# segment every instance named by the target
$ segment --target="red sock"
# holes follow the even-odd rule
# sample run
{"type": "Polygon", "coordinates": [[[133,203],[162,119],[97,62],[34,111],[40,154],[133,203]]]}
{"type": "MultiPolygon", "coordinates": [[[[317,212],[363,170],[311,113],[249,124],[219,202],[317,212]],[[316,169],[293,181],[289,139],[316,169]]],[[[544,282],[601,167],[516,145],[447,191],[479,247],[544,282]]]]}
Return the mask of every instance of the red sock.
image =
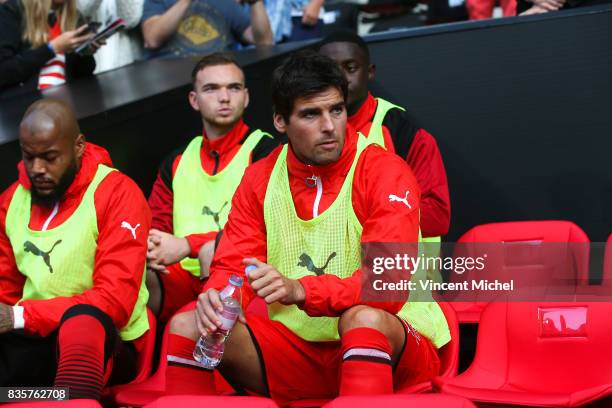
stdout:
{"type": "Polygon", "coordinates": [[[105,330],[100,321],[90,315],[82,314],[70,318],[61,324],[58,335],[59,353],[58,367],[54,387],[69,387],[70,399],[85,398],[99,400],[104,383],[104,374],[105,330]]]}
{"type": "Polygon", "coordinates": [[[343,361],[341,370],[340,395],[366,395],[393,394],[393,383],[391,357],[392,350],[385,335],[375,329],[367,328],[357,328],[348,331],[342,336],[341,343],[343,361]]]}
{"type": "Polygon", "coordinates": [[[168,364],[166,372],[166,395],[184,394],[197,395],[214,395],[215,391],[213,374],[213,370],[208,370],[200,366],[193,358],[193,352],[196,343],[192,340],[176,334],[168,334],[167,353],[168,364]]]}

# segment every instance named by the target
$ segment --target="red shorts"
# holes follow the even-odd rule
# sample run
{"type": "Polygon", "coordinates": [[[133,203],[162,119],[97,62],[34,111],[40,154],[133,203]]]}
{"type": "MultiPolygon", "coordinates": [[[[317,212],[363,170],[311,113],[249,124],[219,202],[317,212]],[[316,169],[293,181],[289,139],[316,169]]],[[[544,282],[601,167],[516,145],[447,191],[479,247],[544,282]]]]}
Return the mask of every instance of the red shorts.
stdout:
{"type": "Polygon", "coordinates": [[[159,273],[156,275],[159,277],[162,293],[161,309],[158,318],[160,322],[167,322],[180,308],[193,301],[196,300],[201,291],[203,285],[200,279],[181,267],[180,262],[167,267],[169,274],[159,273]]]}
{"type": "MultiPolygon", "coordinates": [[[[340,342],[309,342],[300,338],[279,322],[271,321],[248,312],[247,324],[262,358],[267,383],[271,398],[281,406],[287,405],[292,401],[303,399],[334,399],[339,393],[340,370],[342,361],[340,342]]],[[[402,321],[406,330],[406,339],[401,356],[393,370],[394,390],[398,390],[430,380],[438,375],[440,363],[436,349],[428,339],[418,333],[408,324],[402,321]]]]}

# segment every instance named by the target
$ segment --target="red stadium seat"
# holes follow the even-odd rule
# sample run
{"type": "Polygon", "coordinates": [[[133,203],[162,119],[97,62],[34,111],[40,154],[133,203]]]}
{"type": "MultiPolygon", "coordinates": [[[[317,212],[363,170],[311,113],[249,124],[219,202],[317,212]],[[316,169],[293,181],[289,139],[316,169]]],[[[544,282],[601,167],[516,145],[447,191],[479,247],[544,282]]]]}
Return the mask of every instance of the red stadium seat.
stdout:
{"type": "MultiPolygon", "coordinates": [[[[138,407],[143,406],[166,394],[165,393],[165,381],[167,362],[166,358],[167,354],[167,339],[169,331],[169,325],[164,329],[160,354],[160,359],[157,371],[149,378],[139,383],[133,383],[116,387],[114,394],[114,399],[116,403],[122,406],[134,406],[138,407]]],[[[267,306],[262,298],[256,297],[249,305],[247,311],[262,316],[267,316],[267,306]]],[[[220,383],[224,382],[219,374],[214,379],[220,383]]],[[[189,305],[180,311],[188,310],[189,305]]]]}
{"type": "Polygon", "coordinates": [[[166,357],[167,353],[167,339],[170,326],[168,324],[164,330],[160,354],[160,360],[159,365],[155,373],[150,377],[140,382],[117,386],[113,388],[114,399],[117,404],[121,406],[134,406],[139,407],[151,402],[164,395],[165,389],[165,378],[167,363],[166,357]]]}
{"type": "Polygon", "coordinates": [[[612,394],[612,354],[609,350],[612,339],[612,306],[605,302],[582,302],[579,298],[572,302],[516,302],[502,301],[489,303],[481,315],[475,358],[468,370],[454,378],[435,378],[433,387],[439,391],[464,397],[476,402],[524,406],[569,407],[579,406],[612,394]]]}
{"type": "Polygon", "coordinates": [[[170,396],[162,397],[146,405],[145,408],[181,408],[212,407],[237,408],[278,408],[278,405],[272,400],[267,398],[257,397],[229,396],[198,396],[182,395],[180,396],[170,396]]]}
{"type": "Polygon", "coordinates": [[[99,402],[95,400],[81,399],[73,399],[75,400],[57,401],[31,402],[24,403],[20,403],[0,404],[4,408],[102,408],[99,402]]]}
{"type": "Polygon", "coordinates": [[[149,330],[144,335],[142,339],[142,344],[138,353],[137,370],[137,375],[130,383],[126,384],[112,386],[104,390],[104,399],[115,398],[116,394],[126,387],[128,387],[142,382],[149,378],[151,374],[155,344],[155,340],[157,329],[157,323],[156,318],[152,311],[147,306],[147,313],[149,324],[149,330]]]}
{"type": "Polygon", "coordinates": [[[142,340],[144,344],[141,351],[139,352],[137,364],[137,375],[131,383],[135,383],[143,381],[149,377],[151,373],[157,328],[157,323],[156,318],[152,311],[147,306],[147,313],[149,325],[149,330],[144,335],[142,340]]]}
{"type": "Polygon", "coordinates": [[[477,407],[470,401],[460,397],[436,394],[423,394],[419,395],[391,395],[369,396],[359,396],[341,397],[337,398],[322,407],[326,408],[369,408],[373,407],[400,408],[473,408],[477,407]]]}
{"type": "MultiPolygon", "coordinates": [[[[458,241],[457,250],[463,251],[461,255],[470,255],[463,252],[487,248],[489,253],[496,252],[501,256],[488,256],[485,269],[480,276],[486,278],[497,277],[526,276],[529,268],[530,273],[536,272],[535,268],[539,266],[542,278],[547,276],[543,269],[549,265],[529,265],[529,259],[525,259],[525,265],[516,264],[506,265],[506,259],[503,255],[503,248],[492,245],[495,243],[514,244],[518,247],[533,243],[584,243],[584,245],[577,244],[567,247],[567,256],[571,256],[573,261],[572,266],[564,266],[575,274],[574,279],[581,285],[588,285],[589,279],[589,240],[587,236],[576,224],[566,221],[519,221],[487,224],[476,226],[464,234],[458,241]],[[479,247],[475,244],[484,244],[479,247]]],[[[474,300],[474,296],[479,297],[471,293],[467,301],[460,301],[460,297],[451,303],[457,314],[459,323],[477,323],[484,308],[488,301],[482,301],[474,300]]],[[[559,263],[558,256],[549,256],[547,261],[559,263]]],[[[551,246],[547,246],[548,251],[541,249],[540,254],[546,253],[552,255],[551,246]]],[[[456,275],[451,272],[451,282],[456,275]]]]}
{"type": "Polygon", "coordinates": [[[610,234],[607,241],[605,249],[604,261],[603,272],[603,283],[608,285],[612,285],[612,234],[610,234]]]}

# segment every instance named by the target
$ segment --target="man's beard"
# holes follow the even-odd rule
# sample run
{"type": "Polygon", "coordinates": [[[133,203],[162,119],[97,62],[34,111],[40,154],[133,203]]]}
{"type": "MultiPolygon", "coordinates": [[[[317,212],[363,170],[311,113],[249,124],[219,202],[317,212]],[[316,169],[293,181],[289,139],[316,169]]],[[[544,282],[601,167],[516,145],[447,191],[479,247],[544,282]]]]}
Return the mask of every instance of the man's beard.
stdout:
{"type": "Polygon", "coordinates": [[[58,202],[68,189],[74,180],[77,172],[77,167],[76,160],[73,160],[60,179],[57,185],[50,194],[42,195],[37,191],[30,178],[31,186],[31,190],[32,202],[38,205],[46,207],[52,207],[58,202]]]}

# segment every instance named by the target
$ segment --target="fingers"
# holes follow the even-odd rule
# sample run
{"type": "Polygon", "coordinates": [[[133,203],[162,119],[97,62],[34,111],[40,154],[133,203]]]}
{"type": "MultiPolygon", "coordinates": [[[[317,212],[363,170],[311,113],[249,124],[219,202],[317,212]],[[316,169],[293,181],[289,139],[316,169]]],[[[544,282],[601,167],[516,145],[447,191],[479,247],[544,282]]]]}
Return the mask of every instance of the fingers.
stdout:
{"type": "Polygon", "coordinates": [[[317,20],[316,18],[312,18],[312,17],[306,14],[304,14],[302,18],[302,23],[303,25],[312,26],[316,24],[317,20]]]}
{"type": "Polygon", "coordinates": [[[158,263],[154,261],[150,261],[152,262],[148,262],[147,265],[151,270],[161,273],[165,274],[169,274],[170,273],[168,269],[167,269],[165,265],[158,263]]]}
{"type": "Polygon", "coordinates": [[[77,35],[84,33],[88,26],[88,24],[83,24],[83,25],[79,27],[75,30],[74,29],[74,34],[77,35]]]}
{"type": "Polygon", "coordinates": [[[272,267],[267,265],[265,266],[254,270],[249,273],[251,280],[251,286],[254,291],[258,291],[264,288],[272,283],[275,279],[280,278],[280,274],[272,267]]]}
{"type": "Polygon", "coordinates": [[[254,265],[258,267],[266,266],[267,265],[256,258],[244,258],[243,260],[243,264],[248,266],[249,265],[254,265]]]}
{"type": "Polygon", "coordinates": [[[73,37],[70,41],[71,47],[75,48],[84,43],[92,39],[95,35],[94,33],[88,33],[86,34],[81,36],[77,36],[73,37]]]}
{"type": "Polygon", "coordinates": [[[207,334],[209,332],[214,332],[221,324],[218,314],[222,309],[222,305],[217,291],[213,289],[209,289],[208,291],[199,295],[198,298],[196,310],[196,314],[200,324],[197,326],[203,335],[207,334]]]}
{"type": "Polygon", "coordinates": [[[238,319],[241,323],[246,324],[247,322],[244,314],[242,310],[241,311],[239,315],[238,319]]]}

